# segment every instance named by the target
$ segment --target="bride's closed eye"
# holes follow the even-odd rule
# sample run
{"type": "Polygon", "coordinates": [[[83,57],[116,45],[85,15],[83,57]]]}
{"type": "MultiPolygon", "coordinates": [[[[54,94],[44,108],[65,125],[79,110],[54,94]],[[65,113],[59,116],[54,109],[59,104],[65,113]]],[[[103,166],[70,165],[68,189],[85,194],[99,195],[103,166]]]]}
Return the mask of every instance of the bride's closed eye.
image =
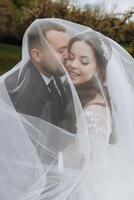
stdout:
{"type": "Polygon", "coordinates": [[[80,62],[84,65],[88,65],[90,62],[88,58],[86,57],[82,58],[84,57],[80,58],[80,62]]]}
{"type": "Polygon", "coordinates": [[[71,61],[74,61],[76,58],[77,57],[77,61],[78,59],[81,64],[86,66],[86,65],[90,64],[90,61],[88,56],[85,56],[81,55],[83,56],[78,56],[77,54],[77,56],[73,53],[71,51],[69,54],[69,58],[67,58],[71,61]]]}

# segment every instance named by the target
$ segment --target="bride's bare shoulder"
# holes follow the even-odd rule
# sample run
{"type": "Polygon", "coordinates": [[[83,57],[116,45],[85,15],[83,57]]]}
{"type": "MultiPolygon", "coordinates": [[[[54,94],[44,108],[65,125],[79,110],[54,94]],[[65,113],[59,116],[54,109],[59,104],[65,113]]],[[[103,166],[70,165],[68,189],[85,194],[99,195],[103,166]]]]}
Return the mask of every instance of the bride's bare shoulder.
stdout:
{"type": "Polygon", "coordinates": [[[106,114],[106,107],[104,103],[104,105],[102,104],[90,104],[92,105],[87,105],[84,109],[84,110],[87,114],[88,112],[96,114],[106,114]]]}
{"type": "Polygon", "coordinates": [[[99,96],[97,96],[94,100],[87,103],[84,109],[84,111],[91,111],[97,113],[95,112],[99,113],[103,113],[106,112],[106,103],[105,103],[103,98],[99,96]]]}

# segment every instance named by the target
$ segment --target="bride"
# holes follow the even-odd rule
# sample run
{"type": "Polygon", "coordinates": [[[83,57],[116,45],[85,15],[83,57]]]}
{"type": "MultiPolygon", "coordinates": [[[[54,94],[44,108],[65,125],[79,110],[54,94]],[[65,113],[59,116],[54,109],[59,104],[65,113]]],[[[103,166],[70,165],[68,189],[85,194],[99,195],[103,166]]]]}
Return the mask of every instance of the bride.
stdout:
{"type": "MultiPolygon", "coordinates": [[[[103,38],[105,46],[107,49],[107,53],[104,57],[104,51],[103,47],[101,43],[102,42],[97,35],[98,34],[88,32],[83,34],[78,35],[70,40],[69,45],[69,57],[66,64],[66,68],[75,86],[76,90],[78,94],[84,110],[87,121],[88,129],[89,133],[91,133],[90,138],[94,136],[94,142],[98,142],[95,140],[100,137],[108,143],[110,139],[111,129],[110,103],[108,96],[107,88],[105,84],[106,84],[106,67],[107,63],[110,58],[111,54],[111,47],[107,40],[103,38]]],[[[96,148],[94,143],[91,148],[92,150],[96,148]]]]}
{"type": "MultiPolygon", "coordinates": [[[[130,136],[128,121],[126,122],[124,118],[132,116],[131,110],[128,106],[128,101],[132,106],[133,94],[133,87],[129,82],[131,78],[127,73],[125,74],[123,62],[123,56],[126,56],[124,62],[132,63],[132,58],[124,52],[121,48],[117,50],[117,44],[97,32],[88,30],[82,33],[78,34],[70,39],[68,51],[69,55],[66,65],[66,68],[79,96],[85,115],[87,123],[90,142],[90,151],[91,155],[90,158],[91,164],[85,175],[80,185],[69,199],[80,199],[91,200],[95,199],[99,200],[104,199],[114,200],[119,199],[133,199],[134,195],[132,187],[134,180],[133,162],[132,152],[128,155],[124,155],[128,153],[129,147],[126,143],[122,143],[126,136],[129,142],[128,145],[131,145],[130,136]],[[124,126],[125,130],[121,132],[119,125],[124,126]],[[126,109],[126,116],[122,114],[124,109],[126,109]],[[124,97],[129,93],[128,100],[124,97]],[[126,86],[127,91],[123,90],[126,86]],[[120,94],[122,98],[126,99],[120,99],[120,94]],[[122,63],[118,60],[121,59],[122,63]],[[127,134],[124,137],[123,134],[127,134]],[[122,122],[120,121],[122,117],[122,122]]],[[[129,122],[133,122],[133,118],[129,118],[129,122]]]]}
{"type": "MultiPolygon", "coordinates": [[[[134,130],[134,80],[133,76],[134,70],[134,60],[128,53],[115,42],[99,33],[87,27],[67,21],[58,19],[36,19],[29,27],[26,31],[23,39],[22,52],[22,60],[10,71],[0,77],[0,113],[1,121],[0,131],[1,135],[0,146],[2,153],[0,157],[0,197],[4,200],[68,200],[133,200],[134,196],[133,188],[134,180],[134,140],[133,136],[134,130]],[[51,29],[55,27],[57,31],[64,30],[70,39],[68,46],[68,58],[66,63],[61,62],[58,56],[61,52],[47,40],[46,31],[48,24],[51,29]],[[41,68],[50,71],[50,67],[62,71],[60,74],[53,75],[42,73],[37,69],[41,68]],[[62,120],[57,123],[53,120],[48,120],[51,110],[51,117],[57,117],[55,110],[60,110],[58,120],[62,120]],[[72,127],[76,127],[75,132],[66,126],[61,126],[61,122],[65,125],[70,125],[70,120],[74,118],[72,127]],[[32,35],[32,51],[29,51],[29,35],[32,35]],[[51,81],[53,82],[53,89],[48,86],[51,81]],[[35,59],[31,67],[31,62],[33,58],[35,59]],[[16,101],[18,106],[19,110],[16,108],[16,101]],[[52,95],[52,90],[56,92],[52,95]],[[25,110],[25,112],[20,112],[20,110],[25,110]],[[65,114],[66,120],[62,114],[65,114]],[[47,81],[48,85],[44,83],[47,81]]],[[[53,39],[57,40],[57,34],[53,34],[53,39]]]]}

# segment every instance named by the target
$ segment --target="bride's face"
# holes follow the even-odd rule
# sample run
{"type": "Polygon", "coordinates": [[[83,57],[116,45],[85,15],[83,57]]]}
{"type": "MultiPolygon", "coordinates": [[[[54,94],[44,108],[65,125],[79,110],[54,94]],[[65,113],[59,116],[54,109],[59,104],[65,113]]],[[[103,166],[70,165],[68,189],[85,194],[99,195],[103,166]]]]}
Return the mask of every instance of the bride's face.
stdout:
{"type": "Polygon", "coordinates": [[[96,59],[94,52],[91,46],[83,41],[75,41],[72,45],[69,54],[69,59],[68,59],[66,64],[66,68],[74,84],[80,84],[88,81],[92,78],[95,73],[97,68],[96,59]]]}

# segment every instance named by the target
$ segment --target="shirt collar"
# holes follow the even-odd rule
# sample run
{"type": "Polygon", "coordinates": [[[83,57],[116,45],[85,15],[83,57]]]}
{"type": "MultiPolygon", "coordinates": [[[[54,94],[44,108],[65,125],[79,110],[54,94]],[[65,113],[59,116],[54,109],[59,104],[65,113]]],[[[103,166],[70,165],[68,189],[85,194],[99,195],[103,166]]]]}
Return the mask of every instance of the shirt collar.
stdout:
{"type": "Polygon", "coordinates": [[[64,83],[66,79],[66,75],[63,75],[61,78],[62,83],[64,83]]]}
{"type": "Polygon", "coordinates": [[[47,86],[52,79],[52,75],[51,77],[47,77],[47,76],[41,73],[40,73],[42,77],[46,84],[47,86]]]}
{"type": "MultiPolygon", "coordinates": [[[[48,85],[51,80],[55,78],[52,77],[54,76],[48,77],[45,75],[41,73],[40,73],[43,79],[47,85],[48,85]]],[[[62,83],[64,83],[66,79],[66,75],[62,76],[61,79],[62,83]]]]}

